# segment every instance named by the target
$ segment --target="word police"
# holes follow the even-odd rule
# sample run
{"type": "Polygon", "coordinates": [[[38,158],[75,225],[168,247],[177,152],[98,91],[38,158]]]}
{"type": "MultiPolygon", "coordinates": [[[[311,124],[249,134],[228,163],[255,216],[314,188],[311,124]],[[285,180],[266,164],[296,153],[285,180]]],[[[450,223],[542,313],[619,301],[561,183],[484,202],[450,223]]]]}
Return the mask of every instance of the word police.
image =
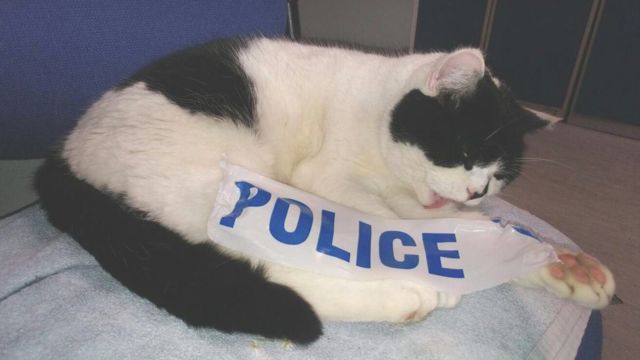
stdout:
{"type": "MultiPolygon", "coordinates": [[[[420,251],[414,238],[405,232],[394,230],[388,230],[380,233],[377,241],[379,260],[385,266],[398,269],[413,269],[419,265],[420,259],[425,259],[429,274],[450,278],[465,278],[463,269],[447,268],[442,265],[442,258],[460,259],[458,250],[439,250],[438,243],[456,243],[455,233],[421,233],[421,239],[424,251],[424,257],[414,252],[420,251]],[[403,249],[403,256],[397,256],[395,249],[403,249]]],[[[269,220],[269,233],[274,240],[286,245],[295,246],[308,241],[314,221],[314,215],[311,209],[302,202],[291,198],[277,197],[269,220]],[[296,207],[300,212],[294,229],[290,231],[285,228],[285,222],[290,215],[292,207],[296,207]]],[[[364,221],[358,221],[357,245],[355,252],[355,259],[350,252],[335,245],[333,241],[334,235],[335,213],[331,211],[322,209],[320,217],[320,229],[316,247],[316,251],[349,263],[355,260],[355,265],[365,269],[371,268],[372,246],[372,226],[364,221]]],[[[271,193],[246,181],[236,181],[235,184],[240,191],[240,196],[231,213],[221,218],[219,224],[229,228],[236,226],[236,221],[247,208],[264,208],[272,199],[271,193]]]]}

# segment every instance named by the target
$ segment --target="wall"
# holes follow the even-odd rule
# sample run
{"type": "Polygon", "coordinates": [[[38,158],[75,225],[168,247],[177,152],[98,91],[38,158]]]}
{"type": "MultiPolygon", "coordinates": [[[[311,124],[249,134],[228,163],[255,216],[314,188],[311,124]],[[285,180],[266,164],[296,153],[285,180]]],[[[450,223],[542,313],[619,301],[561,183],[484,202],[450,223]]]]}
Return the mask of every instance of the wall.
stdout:
{"type": "Polygon", "coordinates": [[[36,160],[0,160],[0,217],[8,214],[37,200],[37,197],[32,187],[32,179],[36,169],[43,161],[36,158],[36,160]]]}
{"type": "Polygon", "coordinates": [[[391,49],[407,50],[412,46],[418,0],[310,0],[299,0],[298,4],[300,23],[300,34],[302,39],[312,39],[335,40],[357,43],[363,45],[391,49]]]}

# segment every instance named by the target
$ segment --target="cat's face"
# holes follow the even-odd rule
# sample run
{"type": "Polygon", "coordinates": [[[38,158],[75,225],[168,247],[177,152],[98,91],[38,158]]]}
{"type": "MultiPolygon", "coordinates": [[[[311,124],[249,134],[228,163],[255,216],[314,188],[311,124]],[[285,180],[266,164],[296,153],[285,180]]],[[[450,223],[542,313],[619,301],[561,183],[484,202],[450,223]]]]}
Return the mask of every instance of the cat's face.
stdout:
{"type": "Polygon", "coordinates": [[[524,109],[518,104],[505,86],[492,78],[484,68],[484,62],[478,64],[472,59],[471,64],[456,62],[456,66],[470,66],[476,72],[475,79],[472,73],[462,76],[453,72],[446,72],[444,76],[458,76],[453,85],[440,86],[435,96],[428,96],[418,89],[411,91],[402,98],[393,111],[390,127],[393,142],[390,162],[394,163],[394,172],[414,189],[420,202],[427,208],[437,208],[451,200],[468,205],[476,205],[489,195],[495,194],[520,173],[520,159],[523,155],[525,134],[548,124],[532,113],[524,109]]]}

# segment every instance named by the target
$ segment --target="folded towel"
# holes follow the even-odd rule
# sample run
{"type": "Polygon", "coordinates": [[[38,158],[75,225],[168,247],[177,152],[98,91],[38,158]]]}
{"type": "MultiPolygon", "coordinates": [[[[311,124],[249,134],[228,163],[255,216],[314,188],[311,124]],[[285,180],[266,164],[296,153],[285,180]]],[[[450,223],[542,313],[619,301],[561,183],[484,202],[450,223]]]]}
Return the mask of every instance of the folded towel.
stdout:
{"type": "MultiPolygon", "coordinates": [[[[34,206],[0,221],[0,359],[34,359],[53,358],[78,359],[324,359],[519,359],[574,358],[590,314],[589,310],[556,298],[543,291],[516,287],[508,284],[465,296],[457,308],[436,310],[424,321],[408,325],[378,323],[355,323],[325,322],[324,337],[307,347],[295,346],[284,341],[268,340],[245,334],[226,334],[210,329],[194,329],[145,300],[130,292],[101,269],[93,258],[71,239],[52,227],[39,207],[34,206]]],[[[484,208],[489,214],[528,226],[545,239],[575,249],[576,245],[547,223],[495,197],[485,202],[484,208]]]]}

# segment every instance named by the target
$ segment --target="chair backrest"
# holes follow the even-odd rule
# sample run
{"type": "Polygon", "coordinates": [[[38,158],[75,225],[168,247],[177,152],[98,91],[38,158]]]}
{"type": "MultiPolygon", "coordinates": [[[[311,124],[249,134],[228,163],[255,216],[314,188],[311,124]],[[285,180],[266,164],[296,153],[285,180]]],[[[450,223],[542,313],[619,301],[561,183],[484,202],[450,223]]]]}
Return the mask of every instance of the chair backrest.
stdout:
{"type": "Polygon", "coordinates": [[[105,91],[146,63],[176,49],[222,37],[261,34],[269,36],[284,36],[287,22],[287,0],[256,1],[252,0],[212,0],[190,1],[166,0],[122,0],[100,1],[48,0],[29,1],[9,0],[0,2],[0,159],[22,159],[43,157],[54,142],[70,130],[87,107],[105,91]]]}

